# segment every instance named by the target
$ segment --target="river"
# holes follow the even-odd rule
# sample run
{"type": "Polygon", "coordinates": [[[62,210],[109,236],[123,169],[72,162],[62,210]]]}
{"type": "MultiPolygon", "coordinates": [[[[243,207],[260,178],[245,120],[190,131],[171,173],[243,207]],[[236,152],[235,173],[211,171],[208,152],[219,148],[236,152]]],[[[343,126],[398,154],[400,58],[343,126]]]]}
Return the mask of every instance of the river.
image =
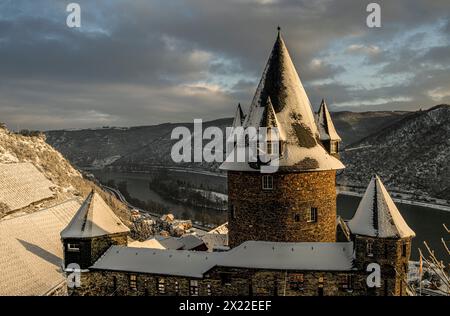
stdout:
{"type": "MultiPolygon", "coordinates": [[[[110,180],[114,180],[117,184],[120,182],[126,182],[128,191],[131,196],[142,201],[153,201],[165,206],[167,212],[173,213],[177,217],[188,217],[199,222],[204,221],[215,224],[223,223],[227,220],[226,212],[210,209],[203,209],[178,203],[164,198],[149,187],[149,183],[156,174],[152,172],[148,173],[123,173],[108,171],[95,171],[91,172],[102,182],[105,183],[110,180]]],[[[416,232],[416,236],[413,240],[412,251],[412,260],[418,260],[418,247],[424,248],[423,241],[427,241],[434,250],[439,258],[445,259],[447,256],[439,238],[446,236],[442,224],[446,223],[448,228],[450,221],[450,212],[438,210],[427,207],[396,203],[399,210],[410,227],[416,232]]],[[[198,187],[202,185],[213,191],[224,193],[226,190],[226,177],[189,172],[173,171],[167,171],[167,176],[171,178],[192,183],[193,186],[198,187]]],[[[337,201],[337,213],[345,219],[350,219],[353,215],[360,201],[360,197],[339,194],[337,201]]]]}

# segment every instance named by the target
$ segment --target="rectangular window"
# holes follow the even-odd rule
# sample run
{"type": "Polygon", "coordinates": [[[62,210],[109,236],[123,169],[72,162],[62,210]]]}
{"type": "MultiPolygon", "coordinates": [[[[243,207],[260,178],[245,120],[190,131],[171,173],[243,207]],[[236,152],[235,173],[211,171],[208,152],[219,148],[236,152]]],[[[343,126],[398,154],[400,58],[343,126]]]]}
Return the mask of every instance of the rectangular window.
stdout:
{"type": "Polygon", "coordinates": [[[405,257],[407,256],[407,243],[404,242],[402,245],[402,256],[405,257]]]}
{"type": "Polygon", "coordinates": [[[222,273],[220,274],[221,280],[221,284],[224,285],[230,285],[231,283],[232,277],[231,279],[231,274],[229,273],[222,273]]]}
{"type": "Polygon", "coordinates": [[[198,281],[196,280],[190,280],[190,295],[193,296],[198,296],[199,294],[198,281]]]}
{"type": "Polygon", "coordinates": [[[265,190],[272,190],[273,188],[273,176],[269,175],[264,175],[262,178],[262,189],[265,190]]]}
{"type": "Polygon", "coordinates": [[[318,209],[315,207],[311,207],[309,213],[308,212],[308,217],[307,221],[310,222],[317,222],[318,209]]]}
{"type": "Polygon", "coordinates": [[[166,293],[165,288],[165,279],[163,278],[159,278],[158,281],[158,294],[163,295],[166,293]]]}
{"type": "Polygon", "coordinates": [[[344,289],[349,290],[349,291],[353,289],[353,284],[354,280],[353,275],[344,275],[341,282],[341,287],[344,289]]]}
{"type": "Polygon", "coordinates": [[[338,142],[332,141],[330,144],[330,153],[337,153],[338,151],[338,142]]]}
{"type": "Polygon", "coordinates": [[[300,222],[300,214],[296,213],[294,216],[294,221],[296,222],[300,222]]]}
{"type": "Polygon", "coordinates": [[[72,243],[68,243],[67,246],[67,250],[70,252],[79,252],[80,248],[79,250],[79,244],[72,243]]]}
{"type": "Polygon", "coordinates": [[[207,295],[209,296],[213,295],[212,294],[211,284],[208,284],[207,287],[207,295]]]}
{"type": "Polygon", "coordinates": [[[366,255],[370,257],[374,256],[373,255],[373,241],[371,240],[367,240],[366,245],[366,255]]]}
{"type": "Polygon", "coordinates": [[[235,205],[231,205],[231,217],[232,219],[236,219],[236,215],[237,207],[235,205]]]}
{"type": "Polygon", "coordinates": [[[291,274],[289,278],[289,283],[290,289],[295,290],[303,290],[304,286],[304,275],[302,274],[291,274]]]}
{"type": "Polygon", "coordinates": [[[137,291],[137,276],[135,275],[130,275],[129,278],[129,285],[131,290],[136,291],[137,291]]]}
{"type": "Polygon", "coordinates": [[[267,155],[272,155],[273,153],[272,142],[269,141],[265,144],[267,144],[267,155]]]}

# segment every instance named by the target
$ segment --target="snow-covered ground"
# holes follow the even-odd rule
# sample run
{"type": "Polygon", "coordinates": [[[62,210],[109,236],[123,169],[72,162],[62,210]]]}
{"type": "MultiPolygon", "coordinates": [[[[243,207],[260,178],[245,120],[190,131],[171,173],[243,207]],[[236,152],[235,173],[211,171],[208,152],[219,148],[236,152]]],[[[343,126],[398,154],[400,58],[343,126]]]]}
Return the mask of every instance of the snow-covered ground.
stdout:
{"type": "MultiPolygon", "coordinates": [[[[426,202],[417,201],[409,200],[407,196],[399,193],[394,193],[397,195],[402,195],[402,198],[392,198],[394,202],[404,204],[420,206],[430,208],[446,211],[450,212],[450,206],[446,205],[435,204],[426,202]]],[[[363,193],[345,190],[343,190],[338,187],[337,188],[337,193],[340,194],[344,195],[362,197],[363,193]]]]}

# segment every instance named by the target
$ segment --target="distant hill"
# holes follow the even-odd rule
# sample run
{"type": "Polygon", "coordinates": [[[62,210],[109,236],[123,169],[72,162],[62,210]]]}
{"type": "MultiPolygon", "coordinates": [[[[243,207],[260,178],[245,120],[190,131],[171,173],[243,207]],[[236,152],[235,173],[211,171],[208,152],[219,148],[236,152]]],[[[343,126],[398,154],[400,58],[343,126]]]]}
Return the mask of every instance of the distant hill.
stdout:
{"type": "Polygon", "coordinates": [[[382,129],[400,120],[412,112],[398,111],[384,111],[358,112],[342,111],[340,112],[335,112],[331,113],[334,124],[343,141],[343,146],[347,146],[359,141],[365,137],[382,129]]]}
{"type": "MultiPolygon", "coordinates": [[[[101,168],[108,166],[123,170],[145,170],[150,166],[170,166],[185,167],[217,171],[218,163],[193,163],[175,164],[171,159],[170,153],[172,146],[176,141],[170,139],[172,130],[178,126],[186,126],[192,131],[194,123],[167,123],[159,125],[124,128],[109,128],[78,130],[59,130],[46,132],[47,141],[61,152],[74,164],[82,168],[101,168]]],[[[387,112],[365,112],[361,113],[347,112],[336,112],[332,114],[337,129],[346,144],[351,144],[384,127],[403,118],[408,112],[387,112]]],[[[232,124],[232,118],[226,118],[204,123],[204,128],[211,126],[217,126],[223,130],[232,124]]]]}
{"type": "Polygon", "coordinates": [[[394,190],[414,192],[419,195],[427,194],[433,197],[450,200],[450,105],[438,105],[428,110],[410,113],[401,119],[349,146],[356,149],[343,152],[341,156],[346,166],[345,172],[338,179],[339,183],[348,183],[365,186],[374,172],[382,177],[384,183],[394,190]]]}
{"type": "MultiPolygon", "coordinates": [[[[343,140],[343,149],[361,148],[357,150],[343,151],[342,160],[347,167],[345,171],[338,179],[339,183],[366,187],[372,173],[378,173],[391,190],[414,192],[420,195],[428,195],[438,198],[450,199],[449,192],[450,173],[448,168],[450,135],[449,106],[441,105],[425,111],[412,112],[386,111],[364,112],[337,112],[331,113],[336,128],[343,140]]],[[[113,168],[120,171],[144,171],[155,166],[192,168],[218,172],[218,163],[187,163],[179,164],[172,162],[170,154],[172,146],[176,141],[170,139],[171,131],[178,126],[186,126],[192,131],[194,123],[167,123],[159,125],[124,128],[106,128],[71,131],[67,130],[51,131],[47,132],[47,141],[61,152],[74,164],[82,168],[113,168]]],[[[203,123],[203,128],[210,126],[217,126],[223,129],[233,123],[231,117],[203,123]]]]}

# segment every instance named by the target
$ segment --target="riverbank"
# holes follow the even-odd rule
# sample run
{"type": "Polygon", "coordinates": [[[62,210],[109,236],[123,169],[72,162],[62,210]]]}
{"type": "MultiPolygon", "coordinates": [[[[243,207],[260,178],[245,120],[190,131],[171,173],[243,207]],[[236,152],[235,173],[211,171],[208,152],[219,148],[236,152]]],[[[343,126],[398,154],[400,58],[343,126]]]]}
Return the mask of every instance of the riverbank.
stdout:
{"type": "MultiPolygon", "coordinates": [[[[392,197],[392,198],[394,202],[408,205],[412,205],[430,208],[443,211],[450,212],[450,206],[425,202],[419,201],[410,200],[402,198],[398,198],[392,197]]],[[[338,187],[335,189],[337,190],[337,194],[340,194],[350,196],[361,197],[365,194],[359,192],[344,190],[343,190],[338,187]]]]}

